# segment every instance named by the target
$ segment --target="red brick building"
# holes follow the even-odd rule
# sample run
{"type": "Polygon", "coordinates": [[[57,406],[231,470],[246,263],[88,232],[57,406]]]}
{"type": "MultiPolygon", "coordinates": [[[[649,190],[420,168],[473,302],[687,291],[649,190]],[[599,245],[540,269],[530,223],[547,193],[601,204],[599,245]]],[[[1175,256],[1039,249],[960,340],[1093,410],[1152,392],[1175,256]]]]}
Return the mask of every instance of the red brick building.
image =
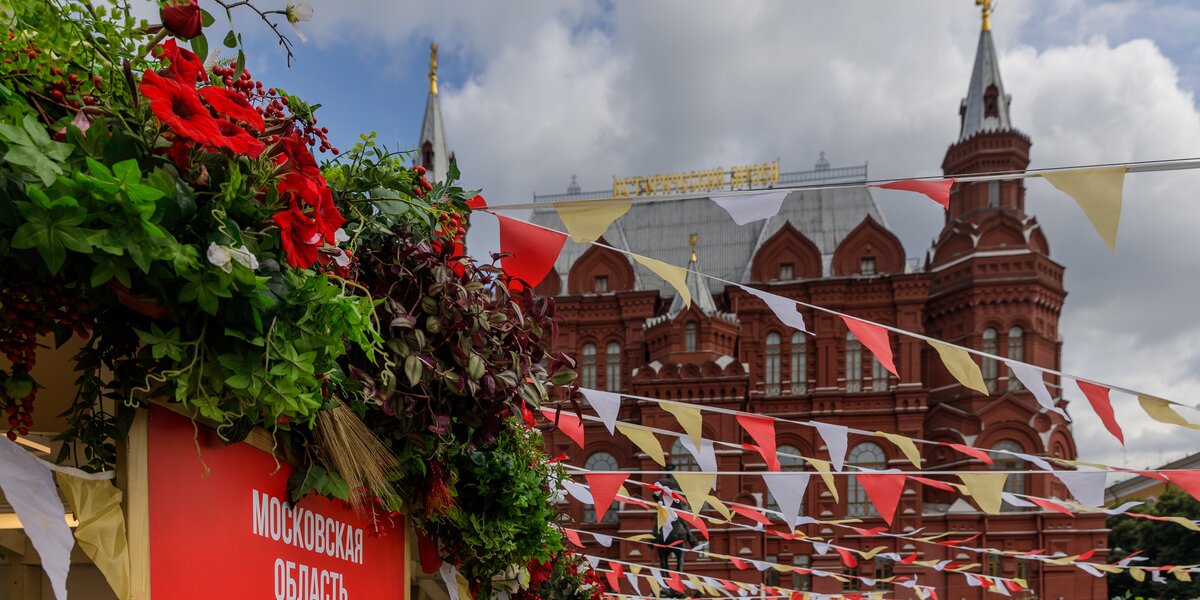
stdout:
{"type": "MultiPolygon", "coordinates": [[[[899,380],[883,369],[835,317],[810,311],[803,315],[816,336],[804,336],[782,326],[763,304],[737,287],[689,275],[694,302],[686,310],[668,285],[621,253],[570,242],[540,290],[556,297],[563,326],[558,348],[578,357],[583,385],[590,387],[803,420],[811,419],[922,438],[1074,459],[1077,448],[1067,421],[1041,407],[1001,363],[986,360],[981,366],[992,395],[982,396],[959,385],[925,344],[910,338],[892,338],[899,380]]],[[[705,196],[636,205],[604,233],[608,244],[796,299],[1055,369],[1060,363],[1059,315],[1064,301],[1063,267],[1050,258],[1046,235],[1025,208],[1023,184],[1018,180],[955,185],[943,229],[923,262],[909,260],[866,187],[792,192],[775,218],[740,226],[705,196]]],[[[1001,516],[987,516],[964,499],[910,482],[904,492],[892,531],[981,533],[973,545],[1011,550],[1076,553],[1106,547],[1105,519],[1009,507],[1001,516]]],[[[960,107],[961,135],[948,149],[942,167],[947,175],[1025,169],[1032,142],[1012,124],[990,31],[984,25],[966,98],[960,107]]],[[[826,525],[804,525],[803,532],[865,550],[882,544],[903,555],[981,563],[980,573],[1027,578],[1038,599],[1105,598],[1106,583],[1075,568],[973,554],[910,541],[856,536],[826,525]]],[[[714,552],[844,572],[838,554],[816,555],[812,546],[742,529],[710,526],[714,552]]],[[[581,451],[559,433],[547,436],[550,453],[568,452],[574,464],[600,470],[659,470],[658,466],[620,435],[611,436],[597,423],[588,423],[588,447],[581,451]]],[[[839,475],[840,504],[815,477],[808,490],[804,514],[825,520],[855,516],[882,525],[856,480],[839,475]]],[[[865,561],[854,571],[869,578],[912,573],[953,600],[985,597],[983,589],[967,586],[962,576],[882,561],[865,561]]],[[[583,528],[626,537],[652,531],[655,514],[628,506],[595,524],[594,513],[576,503],[569,512],[583,528]]],[[[863,466],[912,468],[895,447],[877,438],[852,437],[847,462],[863,466]]],[[[759,476],[722,475],[715,494],[720,498],[765,506],[772,503],[759,476]]],[[[823,159],[812,172],[782,174],[778,186],[866,179],[866,167],[831,169],[823,159]]],[[[827,451],[812,428],[779,426],[779,450],[824,458],[827,451]]],[[[620,420],[679,431],[676,420],[653,403],[625,399],[620,420]]],[[[687,571],[742,581],[777,581],[779,573],[736,570],[726,562],[690,559],[687,571]]],[[[1061,483],[1049,475],[1010,476],[1007,490],[1046,497],[1069,497],[1061,483]]],[[[925,446],[925,469],[985,470],[989,465],[943,448],[925,446]]],[[[641,544],[622,542],[603,549],[584,536],[591,553],[654,565],[653,551],[641,544]]],[[[750,441],[732,417],[706,414],[704,436],[722,441],[750,441]]],[[[737,450],[717,450],[721,471],[764,470],[762,457],[737,450]]],[[[854,589],[833,579],[785,575],[779,585],[828,593],[854,589]]],[[[679,469],[697,469],[694,458],[679,445],[664,444],[679,469]]],[[[553,209],[534,211],[535,222],[563,229],[553,209]]],[[[566,195],[537,198],[547,201],[586,197],[574,184],[566,195]]],[[[998,461],[991,469],[1027,469],[1020,461],[998,461]]],[[[915,597],[911,590],[896,586],[897,598],[915,597]]]]}

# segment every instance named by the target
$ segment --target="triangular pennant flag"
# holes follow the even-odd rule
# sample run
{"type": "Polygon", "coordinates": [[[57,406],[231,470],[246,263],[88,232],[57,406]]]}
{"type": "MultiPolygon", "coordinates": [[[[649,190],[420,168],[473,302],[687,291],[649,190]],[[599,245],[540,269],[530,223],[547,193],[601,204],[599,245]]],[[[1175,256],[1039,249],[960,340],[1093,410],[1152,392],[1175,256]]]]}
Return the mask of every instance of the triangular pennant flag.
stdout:
{"type": "Polygon", "coordinates": [[[737,225],[745,225],[752,222],[772,217],[778,213],[784,199],[791,192],[785,190],[751,194],[740,194],[718,195],[712,196],[711,199],[728,213],[737,225]]]}
{"type": "Polygon", "coordinates": [[[578,243],[589,243],[599,239],[613,222],[625,214],[633,204],[629,201],[617,201],[607,200],[602,202],[586,201],[568,201],[554,203],[555,209],[570,235],[571,239],[578,243]]]}
{"type": "Polygon", "coordinates": [[[703,508],[710,491],[715,487],[716,479],[716,473],[690,472],[675,472],[674,476],[689,504],[692,512],[699,514],[703,508]]]}
{"type": "Polygon", "coordinates": [[[753,508],[744,505],[734,504],[731,507],[733,511],[758,523],[768,526],[772,524],[770,520],[761,512],[753,508]]]}
{"type": "Polygon", "coordinates": [[[707,525],[704,520],[696,516],[685,511],[676,511],[676,516],[689,524],[694,529],[700,531],[704,538],[708,539],[709,535],[707,525]]]}
{"type": "Polygon", "coordinates": [[[128,598],[130,593],[130,563],[124,515],[121,507],[122,493],[109,480],[91,479],[75,476],[61,471],[55,473],[60,488],[78,523],[74,531],[76,541],[104,576],[117,598],[128,598]]]}
{"type": "Polygon", "coordinates": [[[844,426],[814,421],[812,425],[817,429],[828,450],[830,461],[836,471],[842,472],[848,444],[848,428],[844,426]]]}
{"type": "Polygon", "coordinates": [[[640,595],[640,579],[637,574],[631,572],[625,574],[627,580],[635,593],[635,594],[640,595]]]}
{"type": "Polygon", "coordinates": [[[566,234],[540,227],[536,225],[498,214],[500,251],[509,255],[502,259],[503,270],[511,278],[519,280],[530,287],[536,287],[551,269],[558,257],[567,239],[566,234]]]}
{"type": "Polygon", "coordinates": [[[955,181],[953,178],[935,180],[902,180],[874,185],[878,188],[916,192],[925,195],[945,208],[949,209],[949,193],[955,181]]]}
{"type": "Polygon", "coordinates": [[[991,457],[988,452],[977,448],[960,444],[948,442],[939,442],[939,443],[950,447],[959,452],[975,458],[989,465],[994,463],[994,461],[991,457]]]}
{"type": "Polygon", "coordinates": [[[636,261],[652,271],[673,286],[684,302],[685,309],[691,305],[691,295],[686,282],[687,270],[658,260],[635,254],[628,254],[636,261]]]}
{"type": "Polygon", "coordinates": [[[689,436],[694,445],[698,445],[701,443],[703,431],[702,424],[702,416],[699,407],[692,405],[667,402],[660,402],[659,405],[663,410],[675,416],[680,425],[689,436]]]}
{"type": "Polygon", "coordinates": [[[543,408],[541,413],[551,422],[556,423],[559,430],[575,442],[580,448],[584,448],[584,431],[580,417],[576,414],[565,410],[543,408]]]}
{"type": "Polygon", "coordinates": [[[623,565],[618,562],[608,561],[609,570],[605,574],[611,590],[615,593],[620,593],[620,581],[623,571],[623,565]]]}
{"type": "Polygon", "coordinates": [[[666,464],[665,457],[661,444],[658,439],[652,431],[636,426],[623,423],[617,423],[616,428],[640,449],[658,464],[663,467],[666,464]]]}
{"type": "Polygon", "coordinates": [[[1091,405],[1094,411],[1101,420],[1107,430],[1124,446],[1123,432],[1114,415],[1109,395],[1110,388],[1080,380],[1076,380],[1076,384],[1083,393],[1091,405]]]}
{"type": "Polygon", "coordinates": [[[816,458],[805,457],[805,460],[811,464],[813,468],[821,477],[828,490],[830,491],[835,503],[840,501],[839,495],[836,483],[833,475],[830,471],[831,465],[827,462],[816,458]]]}
{"type": "Polygon", "coordinates": [[[585,388],[579,388],[584,396],[610,433],[614,435],[615,424],[619,413],[621,401],[620,395],[615,393],[585,388]]]}
{"type": "Polygon", "coordinates": [[[966,351],[958,347],[932,340],[927,340],[930,346],[936,350],[948,371],[964,386],[985,395],[990,394],[985,384],[979,367],[966,351]]]}
{"type": "Polygon", "coordinates": [[[906,476],[898,470],[888,470],[890,471],[862,472],[854,475],[862,486],[872,504],[883,519],[891,526],[893,521],[906,480],[906,476]]]}
{"type": "Polygon", "coordinates": [[[789,532],[796,529],[799,517],[803,510],[805,492],[809,481],[810,473],[804,472],[780,472],[778,473],[764,473],[762,477],[770,493],[777,503],[785,521],[789,527],[789,532]]]}
{"type": "Polygon", "coordinates": [[[844,315],[839,315],[858,341],[868,348],[877,360],[890,372],[897,377],[899,376],[893,360],[893,356],[887,329],[875,324],[844,315]]]}
{"type": "Polygon", "coordinates": [[[74,539],[65,519],[63,508],[50,469],[32,454],[6,438],[0,438],[0,490],[22,524],[25,532],[37,553],[44,571],[48,578],[55,597],[59,600],[67,600],[67,579],[74,539]]]}
{"type": "Polygon", "coordinates": [[[626,480],[626,475],[622,473],[586,473],[585,477],[593,498],[596,517],[596,522],[603,522],[603,518],[606,512],[611,505],[619,489],[626,480]]]}
{"type": "Polygon", "coordinates": [[[1046,499],[1031,496],[1027,496],[1025,499],[1046,510],[1057,512],[1074,517],[1074,513],[1063,505],[1053,501],[1046,499]]]}
{"type": "Polygon", "coordinates": [[[1082,469],[1074,471],[1056,471],[1055,475],[1064,483],[1079,503],[1085,506],[1095,508],[1104,505],[1104,494],[1107,472],[1096,470],[1086,470],[1082,469]]]}
{"type": "Polygon", "coordinates": [[[958,476],[981,509],[988,514],[1000,514],[1002,505],[1002,494],[1007,477],[1006,473],[978,472],[962,472],[958,476]]]}
{"type": "Polygon", "coordinates": [[[666,583],[661,577],[657,569],[652,569],[652,574],[655,577],[647,579],[647,582],[656,598],[661,597],[661,588],[665,587],[666,583]]]}
{"type": "Polygon", "coordinates": [[[744,286],[738,286],[748,293],[762,300],[775,315],[778,320],[785,325],[803,332],[807,332],[806,325],[803,316],[799,311],[798,305],[795,301],[782,296],[744,286]]]}
{"type": "Polygon", "coordinates": [[[759,452],[763,457],[769,469],[773,471],[779,471],[781,467],[778,457],[775,435],[774,419],[758,415],[740,413],[735,417],[739,423],[757,444],[759,452]]]}
{"type": "Polygon", "coordinates": [[[566,492],[574,498],[582,503],[593,504],[594,500],[588,487],[567,479],[564,479],[560,482],[566,492]]]}
{"type": "Polygon", "coordinates": [[[1073,198],[1087,216],[1110,250],[1115,250],[1116,240],[1122,207],[1123,182],[1127,167],[1119,166],[1043,173],[1041,175],[1055,187],[1073,198]]]}
{"type": "Polygon", "coordinates": [[[853,569],[858,565],[858,562],[852,553],[847,548],[835,547],[834,549],[840,556],[844,565],[848,568],[853,569]]]}
{"type": "Polygon", "coordinates": [[[679,440],[681,444],[694,458],[702,471],[706,471],[713,472],[719,470],[713,442],[710,440],[701,440],[699,448],[694,445],[689,437],[680,437],[679,440]]]}
{"type": "Polygon", "coordinates": [[[1064,410],[1056,406],[1048,390],[1044,380],[1042,371],[1030,365],[1015,361],[1005,360],[1004,362],[1021,384],[1033,394],[1039,405],[1049,411],[1055,412],[1070,420],[1064,410]]]}
{"type": "Polygon", "coordinates": [[[606,535],[594,532],[591,532],[592,536],[598,544],[606,548],[610,548],[614,537],[606,535]]]}
{"type": "Polygon", "coordinates": [[[707,504],[719,513],[726,522],[732,520],[733,514],[728,506],[726,506],[720,499],[710,495],[706,500],[707,504]]]}
{"type": "Polygon", "coordinates": [[[1155,420],[1163,423],[1185,427],[1196,430],[1200,430],[1200,425],[1188,422],[1185,418],[1173,409],[1170,402],[1156,397],[1145,395],[1138,395],[1138,401],[1142,408],[1149,416],[1155,420]]]}
{"type": "Polygon", "coordinates": [[[565,538],[573,544],[578,547],[583,548],[584,546],[577,531],[570,529],[564,529],[563,532],[565,538]]]}
{"type": "Polygon", "coordinates": [[[921,469],[921,455],[914,442],[911,438],[897,434],[889,433],[880,431],[876,431],[873,435],[884,438],[888,440],[898,447],[905,456],[917,469],[921,469]]]}
{"type": "Polygon", "coordinates": [[[678,571],[671,571],[667,581],[668,586],[673,590],[680,593],[685,593],[685,587],[678,571]]]}
{"type": "Polygon", "coordinates": [[[1198,500],[1200,500],[1200,471],[1184,471],[1170,470],[1161,472],[1166,475],[1170,482],[1178,486],[1198,500]]]}

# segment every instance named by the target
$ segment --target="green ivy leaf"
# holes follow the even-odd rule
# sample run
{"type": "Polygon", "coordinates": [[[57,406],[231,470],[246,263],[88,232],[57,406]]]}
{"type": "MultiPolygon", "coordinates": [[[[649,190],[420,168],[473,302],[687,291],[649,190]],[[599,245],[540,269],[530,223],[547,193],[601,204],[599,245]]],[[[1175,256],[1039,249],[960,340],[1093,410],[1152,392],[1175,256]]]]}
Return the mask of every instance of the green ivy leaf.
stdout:
{"type": "Polygon", "coordinates": [[[202,61],[206,60],[208,53],[208,43],[206,38],[203,34],[191,39],[191,44],[192,50],[200,59],[202,61]]]}
{"type": "Polygon", "coordinates": [[[423,372],[424,365],[416,355],[410,355],[405,359],[404,370],[410,385],[416,386],[420,382],[423,372]]]}

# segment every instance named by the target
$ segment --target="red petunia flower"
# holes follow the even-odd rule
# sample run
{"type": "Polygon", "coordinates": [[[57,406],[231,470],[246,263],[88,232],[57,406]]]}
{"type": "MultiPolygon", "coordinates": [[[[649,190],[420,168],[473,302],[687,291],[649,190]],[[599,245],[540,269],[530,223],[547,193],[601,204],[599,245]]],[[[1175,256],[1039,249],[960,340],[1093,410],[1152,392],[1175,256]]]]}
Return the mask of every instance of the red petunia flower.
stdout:
{"type": "Polygon", "coordinates": [[[288,264],[294,268],[308,268],[316,262],[321,244],[322,237],[316,220],[302,212],[297,204],[293,202],[289,209],[274,214],[272,219],[280,229],[281,241],[287,260],[288,264]]]}
{"type": "Polygon", "coordinates": [[[336,207],[333,201],[331,192],[327,186],[322,186],[319,191],[319,202],[314,206],[317,221],[322,235],[328,243],[336,245],[337,231],[345,224],[346,220],[336,207]]]}
{"type": "Polygon", "coordinates": [[[202,30],[202,13],[197,0],[167,0],[166,4],[160,9],[160,16],[163,26],[174,36],[186,39],[190,39],[199,36],[202,30]]]}
{"type": "Polygon", "coordinates": [[[168,61],[168,68],[163,74],[169,77],[175,77],[187,84],[193,84],[198,81],[208,81],[208,74],[201,59],[188,49],[179,47],[173,37],[157,47],[156,51],[160,59],[168,61]]]}
{"type": "Polygon", "coordinates": [[[279,152],[275,161],[281,166],[286,173],[300,173],[324,185],[324,180],[319,167],[316,161],[299,132],[294,130],[289,135],[281,137],[277,147],[279,152]]]}
{"type": "Polygon", "coordinates": [[[191,166],[190,157],[190,151],[194,143],[187,140],[175,140],[164,152],[171,161],[182,171],[187,170],[191,166]]]}
{"type": "Polygon", "coordinates": [[[149,101],[150,109],[159,119],[176,133],[184,137],[207,144],[212,144],[211,140],[221,137],[216,120],[211,117],[208,110],[200,101],[195,89],[189,85],[184,85],[177,81],[160,76],[152,70],[146,70],[139,86],[140,93],[149,101]]]}
{"type": "Polygon", "coordinates": [[[282,198],[294,193],[294,198],[310,206],[317,207],[321,199],[321,188],[325,186],[323,181],[319,182],[299,172],[286,173],[276,185],[276,188],[282,198]]]}
{"type": "Polygon", "coordinates": [[[264,122],[262,116],[256,112],[254,108],[244,96],[228,89],[214,86],[204,86],[199,91],[200,97],[212,107],[218,115],[226,117],[232,120],[246,123],[259,132],[264,129],[264,122]]]}
{"type": "Polygon", "coordinates": [[[251,158],[257,158],[265,150],[265,144],[237,125],[228,121],[215,119],[217,134],[207,141],[209,145],[227,149],[237,154],[249,156],[251,158]]]}

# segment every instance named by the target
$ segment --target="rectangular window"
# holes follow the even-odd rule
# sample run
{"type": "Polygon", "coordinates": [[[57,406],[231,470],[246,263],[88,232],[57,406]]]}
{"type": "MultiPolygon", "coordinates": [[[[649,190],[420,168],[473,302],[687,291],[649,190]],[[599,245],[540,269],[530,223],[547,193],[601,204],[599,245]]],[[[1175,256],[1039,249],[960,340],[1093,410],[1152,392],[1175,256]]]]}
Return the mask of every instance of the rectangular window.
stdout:
{"type": "Polygon", "coordinates": [[[1002,556],[997,554],[988,554],[986,564],[986,575],[994,577],[999,577],[1003,575],[1002,562],[1002,556]]]}
{"type": "Polygon", "coordinates": [[[847,392],[860,392],[862,389],[862,362],[861,345],[852,335],[847,342],[845,371],[846,389],[847,392]]]}
{"type": "Polygon", "coordinates": [[[842,575],[848,579],[843,584],[843,591],[859,591],[862,582],[858,579],[858,575],[856,570],[849,567],[843,567],[843,571],[842,575]]]}
{"type": "Polygon", "coordinates": [[[594,292],[599,293],[605,293],[609,291],[608,282],[608,277],[603,275],[599,276],[594,276],[594,292]]]}
{"type": "MultiPolygon", "coordinates": [[[[775,587],[779,587],[780,583],[779,571],[772,567],[768,567],[764,573],[764,585],[775,587]]],[[[765,562],[774,563],[778,562],[778,557],[775,555],[768,555],[765,562]]]]}
{"type": "Polygon", "coordinates": [[[875,590],[880,591],[886,591],[890,590],[892,586],[891,582],[883,581],[893,577],[893,562],[887,558],[876,557],[875,562],[875,573],[873,577],[876,581],[875,590]]]}
{"type": "Polygon", "coordinates": [[[779,279],[784,280],[790,280],[794,279],[794,267],[793,263],[784,263],[780,265],[779,272],[779,279]]]}
{"type": "Polygon", "coordinates": [[[873,358],[872,377],[872,391],[887,391],[889,382],[888,378],[890,374],[879,360],[873,358]]]}
{"type": "MultiPolygon", "coordinates": [[[[805,572],[794,572],[792,585],[793,589],[800,591],[811,591],[812,581],[812,574],[805,572]]],[[[793,558],[793,565],[798,569],[803,569],[808,570],[811,566],[811,560],[809,556],[805,555],[798,555],[793,558]]]]}
{"type": "Polygon", "coordinates": [[[860,262],[860,274],[864,276],[872,276],[876,274],[876,262],[874,257],[863,257],[860,262]]]}
{"type": "Polygon", "coordinates": [[[1000,181],[988,181],[988,207],[999,207],[1000,203],[1000,181]]]}

